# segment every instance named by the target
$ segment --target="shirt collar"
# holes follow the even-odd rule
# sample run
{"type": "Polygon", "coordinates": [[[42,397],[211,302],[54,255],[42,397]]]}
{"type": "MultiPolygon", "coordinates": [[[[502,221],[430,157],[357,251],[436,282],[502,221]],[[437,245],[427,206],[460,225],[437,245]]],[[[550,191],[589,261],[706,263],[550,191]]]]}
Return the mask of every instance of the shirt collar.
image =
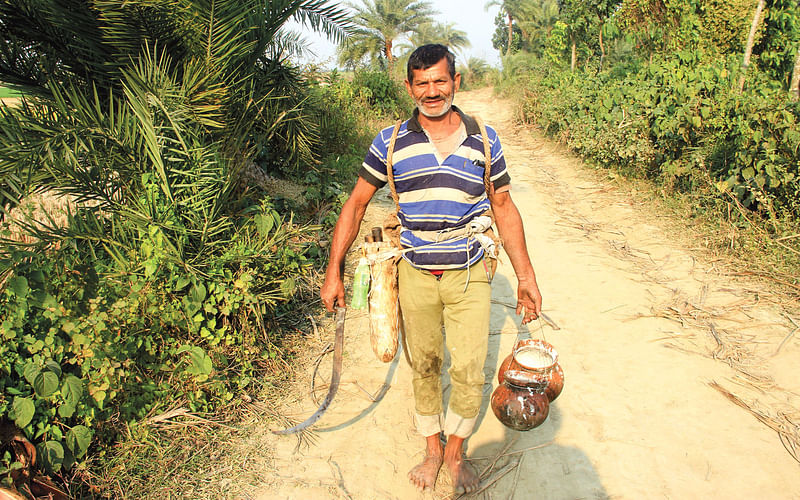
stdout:
{"type": "MultiPolygon", "coordinates": [[[[453,105],[451,109],[460,115],[461,119],[465,126],[467,136],[478,134],[480,134],[480,130],[476,120],[463,112],[457,106],[453,105]]],[[[412,115],[407,124],[407,128],[412,131],[422,133],[423,129],[418,120],[419,109],[415,108],[412,115]]]]}

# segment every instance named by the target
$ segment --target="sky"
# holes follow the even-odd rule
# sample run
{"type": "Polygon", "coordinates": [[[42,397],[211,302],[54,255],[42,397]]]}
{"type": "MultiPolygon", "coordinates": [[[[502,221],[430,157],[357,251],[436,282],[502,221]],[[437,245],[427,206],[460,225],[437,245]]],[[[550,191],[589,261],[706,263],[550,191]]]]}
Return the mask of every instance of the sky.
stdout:
{"type": "MultiPolygon", "coordinates": [[[[495,29],[494,20],[500,7],[494,6],[490,7],[487,11],[484,7],[488,0],[435,0],[430,3],[440,13],[434,16],[435,20],[442,23],[453,23],[456,28],[466,32],[471,43],[471,47],[456,53],[456,64],[464,63],[470,57],[477,57],[483,59],[491,65],[499,67],[500,63],[499,52],[492,47],[491,38],[495,29]]],[[[301,31],[311,45],[311,50],[317,55],[309,60],[331,68],[336,66],[335,46],[323,36],[309,31],[301,31]]],[[[356,4],[361,4],[361,0],[352,0],[356,4]]]]}

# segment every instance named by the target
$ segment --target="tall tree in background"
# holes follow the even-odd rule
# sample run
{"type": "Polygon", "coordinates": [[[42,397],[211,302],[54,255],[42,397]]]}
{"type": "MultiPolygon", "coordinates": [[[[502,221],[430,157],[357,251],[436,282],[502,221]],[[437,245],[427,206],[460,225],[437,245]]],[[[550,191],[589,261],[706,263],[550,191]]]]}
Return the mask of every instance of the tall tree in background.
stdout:
{"type": "Polygon", "coordinates": [[[751,24],[753,8],[755,4],[754,0],[706,0],[698,3],[697,8],[702,24],[701,35],[705,40],[704,45],[712,47],[716,51],[726,54],[742,52],[746,43],[748,30],[751,24]]]}
{"type": "Polygon", "coordinates": [[[558,0],[529,0],[521,2],[517,22],[527,43],[531,48],[538,43],[540,47],[543,41],[552,29],[559,17],[559,4],[558,0]]]}
{"type": "MultiPolygon", "coordinates": [[[[697,6],[694,1],[684,1],[672,2],[661,0],[624,0],[615,16],[621,28],[634,37],[636,45],[646,58],[650,58],[656,53],[691,48],[697,45],[700,30],[698,25],[699,19],[696,14],[697,6]]],[[[721,40],[735,37],[730,31],[722,28],[728,26],[727,17],[735,17],[735,10],[730,8],[731,0],[711,0],[703,4],[709,18],[718,24],[709,26],[721,40]],[[725,4],[726,9],[722,9],[718,4],[725,4]]]]}
{"type": "Polygon", "coordinates": [[[433,23],[432,16],[437,12],[427,0],[364,0],[363,5],[349,5],[354,10],[353,21],[357,26],[357,30],[349,40],[339,45],[339,63],[346,66],[353,66],[366,57],[373,60],[384,59],[391,68],[395,59],[393,52],[394,43],[399,37],[415,31],[422,25],[433,23]]]}
{"type": "Polygon", "coordinates": [[[426,23],[419,26],[409,37],[409,44],[403,44],[404,52],[409,52],[422,45],[432,43],[445,45],[453,52],[457,52],[463,49],[471,46],[467,33],[456,28],[454,23],[426,23]]]}
{"type": "Polygon", "coordinates": [[[511,51],[519,51],[522,47],[522,31],[516,24],[512,24],[511,40],[509,38],[508,27],[503,13],[499,11],[494,20],[495,30],[492,36],[492,46],[502,54],[507,54],[511,51]]]}
{"type": "MultiPolygon", "coordinates": [[[[521,13],[523,0],[491,0],[484,5],[486,9],[493,6],[499,6],[501,12],[507,19],[506,27],[507,29],[507,40],[513,40],[514,20],[518,18],[519,14],[521,13]]],[[[511,51],[512,43],[508,43],[507,48],[506,55],[510,55],[511,51]]]]}
{"type": "Polygon", "coordinates": [[[797,55],[800,50],[800,0],[767,0],[767,13],[763,23],[763,34],[752,51],[759,56],[757,62],[760,69],[767,72],[772,78],[782,81],[789,89],[793,88],[794,78],[800,71],[797,61],[797,55]]]}
{"type": "Polygon", "coordinates": [[[747,69],[749,66],[756,33],[761,22],[762,17],[762,13],[766,4],[765,0],[758,0],[753,16],[751,25],[745,48],[739,81],[738,82],[738,89],[741,93],[744,87],[744,86],[747,69]]]}
{"type": "Polygon", "coordinates": [[[793,101],[798,101],[800,98],[800,47],[798,47],[792,74],[790,84],[790,90],[792,97],[793,101]]]}
{"type": "Polygon", "coordinates": [[[579,41],[584,40],[588,31],[588,19],[584,11],[584,5],[578,0],[561,0],[560,20],[567,26],[566,32],[569,40],[570,50],[570,65],[571,71],[575,71],[577,64],[577,48],[579,41]]]}

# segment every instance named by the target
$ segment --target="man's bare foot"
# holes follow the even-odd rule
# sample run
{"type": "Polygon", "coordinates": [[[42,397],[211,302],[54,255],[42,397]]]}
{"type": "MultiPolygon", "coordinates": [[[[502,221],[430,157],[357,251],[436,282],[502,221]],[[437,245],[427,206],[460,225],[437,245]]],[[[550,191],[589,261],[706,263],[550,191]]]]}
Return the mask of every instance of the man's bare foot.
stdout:
{"type": "Polygon", "coordinates": [[[416,466],[409,472],[408,476],[410,480],[421,492],[428,488],[434,488],[439,471],[443,462],[443,452],[441,443],[439,439],[439,434],[437,434],[426,438],[426,455],[422,462],[416,466]]]}
{"type": "Polygon", "coordinates": [[[477,489],[479,484],[480,480],[472,467],[464,460],[462,447],[464,439],[453,436],[449,436],[444,453],[444,461],[447,466],[450,473],[454,491],[457,494],[471,493],[477,489]]]}

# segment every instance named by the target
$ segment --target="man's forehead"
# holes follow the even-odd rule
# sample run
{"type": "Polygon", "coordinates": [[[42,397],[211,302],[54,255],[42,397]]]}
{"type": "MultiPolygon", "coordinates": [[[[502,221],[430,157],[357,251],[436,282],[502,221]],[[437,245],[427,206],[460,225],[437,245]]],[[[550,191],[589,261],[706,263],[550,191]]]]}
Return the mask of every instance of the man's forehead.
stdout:
{"type": "Polygon", "coordinates": [[[421,81],[437,80],[441,78],[451,79],[450,78],[449,68],[446,61],[444,59],[444,64],[438,63],[427,68],[423,69],[416,69],[412,70],[414,82],[421,81]]]}

